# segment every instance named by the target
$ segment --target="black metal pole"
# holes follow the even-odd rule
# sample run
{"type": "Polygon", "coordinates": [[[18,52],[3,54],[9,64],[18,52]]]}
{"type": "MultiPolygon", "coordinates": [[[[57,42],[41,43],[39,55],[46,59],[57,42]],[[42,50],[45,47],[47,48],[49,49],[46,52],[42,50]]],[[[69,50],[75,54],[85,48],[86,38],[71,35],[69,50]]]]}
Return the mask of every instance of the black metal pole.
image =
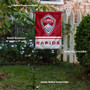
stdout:
{"type": "MultiPolygon", "coordinates": [[[[34,59],[33,61],[33,69],[32,67],[33,73],[33,87],[32,85],[33,89],[34,90],[35,88],[35,70],[34,63],[34,59]]],[[[33,6],[33,10],[34,10],[33,15],[33,19],[34,23],[33,21],[34,25],[34,30],[35,28],[35,6],[33,6]]],[[[34,47],[35,45],[35,33],[34,34],[34,47]]],[[[33,31],[35,32],[35,30],[33,31]]]]}

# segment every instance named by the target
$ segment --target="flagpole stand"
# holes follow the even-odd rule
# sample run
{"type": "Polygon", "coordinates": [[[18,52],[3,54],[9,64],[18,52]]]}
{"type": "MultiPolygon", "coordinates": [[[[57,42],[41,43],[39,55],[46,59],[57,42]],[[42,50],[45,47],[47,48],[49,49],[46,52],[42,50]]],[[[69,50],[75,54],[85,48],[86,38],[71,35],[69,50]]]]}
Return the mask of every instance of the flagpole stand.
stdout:
{"type": "MultiPolygon", "coordinates": [[[[35,68],[34,63],[34,59],[32,59],[32,66],[33,78],[33,83],[31,87],[34,89],[32,90],[35,90],[35,68]]],[[[34,25],[34,30],[35,28],[35,6],[32,6],[34,11],[33,12],[33,20],[34,22],[33,21],[34,25]]],[[[35,38],[33,38],[34,42],[34,47],[35,45],[35,38]]],[[[33,31],[35,32],[35,30],[33,31]]],[[[35,34],[36,33],[34,33],[34,34],[35,34]]],[[[33,53],[33,52],[32,51],[32,53],[33,53]]]]}
{"type": "MultiPolygon", "coordinates": [[[[32,86],[33,87],[33,90],[35,89],[35,67],[34,67],[34,60],[33,60],[33,68],[32,69],[33,70],[33,86],[32,86]]],[[[34,29],[35,29],[35,6],[33,6],[34,12],[33,12],[34,29]]],[[[35,38],[34,38],[34,46],[35,46],[35,38]]],[[[34,31],[35,32],[35,30],[34,31]]],[[[35,34],[35,33],[34,33],[35,34]]]]}

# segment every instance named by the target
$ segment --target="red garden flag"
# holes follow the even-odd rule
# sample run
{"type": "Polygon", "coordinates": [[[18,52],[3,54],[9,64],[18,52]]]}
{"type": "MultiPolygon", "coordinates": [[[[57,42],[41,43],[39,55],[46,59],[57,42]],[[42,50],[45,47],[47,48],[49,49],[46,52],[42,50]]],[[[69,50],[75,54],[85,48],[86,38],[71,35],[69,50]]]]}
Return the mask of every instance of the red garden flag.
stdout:
{"type": "Polygon", "coordinates": [[[61,46],[61,12],[36,12],[35,23],[35,48],[38,49],[59,49],[61,46]]]}

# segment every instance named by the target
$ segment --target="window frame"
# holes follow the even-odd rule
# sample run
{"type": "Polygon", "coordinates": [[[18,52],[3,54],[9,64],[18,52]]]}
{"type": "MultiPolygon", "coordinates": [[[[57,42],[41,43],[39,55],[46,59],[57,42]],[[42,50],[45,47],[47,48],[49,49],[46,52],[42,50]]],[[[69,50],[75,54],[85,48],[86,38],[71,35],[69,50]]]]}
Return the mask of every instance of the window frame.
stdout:
{"type": "Polygon", "coordinates": [[[37,1],[41,4],[59,4],[63,5],[64,4],[64,0],[56,1],[43,1],[39,0],[37,1]]]}

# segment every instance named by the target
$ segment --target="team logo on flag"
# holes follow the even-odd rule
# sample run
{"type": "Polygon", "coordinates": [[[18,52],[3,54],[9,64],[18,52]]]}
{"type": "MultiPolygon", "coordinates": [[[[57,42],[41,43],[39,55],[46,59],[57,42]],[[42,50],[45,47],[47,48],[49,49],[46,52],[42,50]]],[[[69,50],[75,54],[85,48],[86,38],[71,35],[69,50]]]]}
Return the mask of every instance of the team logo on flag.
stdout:
{"type": "Polygon", "coordinates": [[[43,18],[41,20],[41,24],[43,28],[43,29],[47,35],[50,35],[53,30],[55,25],[56,19],[52,17],[52,16],[48,14],[49,15],[47,15],[43,18]]]}
{"type": "Polygon", "coordinates": [[[36,12],[35,21],[35,48],[38,49],[60,49],[61,47],[61,12],[36,12]]]}

